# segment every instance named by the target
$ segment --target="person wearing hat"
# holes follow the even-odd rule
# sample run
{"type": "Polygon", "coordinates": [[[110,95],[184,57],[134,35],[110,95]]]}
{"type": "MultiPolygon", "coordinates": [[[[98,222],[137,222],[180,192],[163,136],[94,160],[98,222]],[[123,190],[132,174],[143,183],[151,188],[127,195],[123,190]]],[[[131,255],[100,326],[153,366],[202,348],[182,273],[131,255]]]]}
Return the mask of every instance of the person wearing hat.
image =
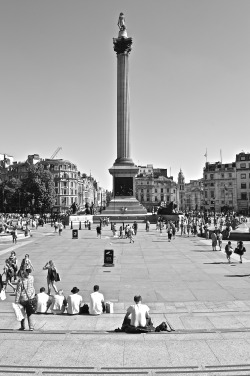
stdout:
{"type": "Polygon", "coordinates": [[[81,305],[82,305],[83,301],[82,296],[77,293],[80,291],[77,287],[73,287],[73,288],[71,291],[72,295],[69,295],[67,299],[67,312],[70,316],[71,315],[79,314],[81,305]]]}

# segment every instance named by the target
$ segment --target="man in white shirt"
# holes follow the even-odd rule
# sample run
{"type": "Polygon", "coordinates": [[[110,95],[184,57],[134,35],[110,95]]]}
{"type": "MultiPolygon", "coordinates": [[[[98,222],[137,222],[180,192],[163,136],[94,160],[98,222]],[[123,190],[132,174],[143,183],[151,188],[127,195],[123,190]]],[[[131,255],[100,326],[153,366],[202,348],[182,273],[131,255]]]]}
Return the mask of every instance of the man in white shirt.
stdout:
{"type": "Polygon", "coordinates": [[[135,304],[130,306],[127,310],[127,312],[124,319],[124,323],[126,323],[132,326],[136,327],[140,326],[141,327],[146,327],[147,325],[151,320],[149,314],[149,308],[146,304],[142,304],[142,300],[141,296],[134,296],[134,300],[135,304]],[[130,318],[130,322],[128,321],[130,318]]]}
{"type": "Polygon", "coordinates": [[[104,309],[104,296],[99,291],[99,286],[97,285],[95,285],[93,289],[94,289],[94,292],[90,294],[90,306],[89,313],[92,315],[99,315],[103,313],[104,309]]]}
{"type": "Polygon", "coordinates": [[[45,292],[45,288],[43,287],[40,288],[40,293],[37,294],[37,313],[46,313],[51,302],[50,301],[50,296],[46,293],[45,292]]]}
{"type": "Polygon", "coordinates": [[[83,301],[82,296],[78,295],[79,290],[80,291],[77,287],[73,287],[72,291],[71,289],[72,295],[69,295],[67,299],[67,313],[71,315],[79,314],[81,305],[82,305],[83,301]]]}

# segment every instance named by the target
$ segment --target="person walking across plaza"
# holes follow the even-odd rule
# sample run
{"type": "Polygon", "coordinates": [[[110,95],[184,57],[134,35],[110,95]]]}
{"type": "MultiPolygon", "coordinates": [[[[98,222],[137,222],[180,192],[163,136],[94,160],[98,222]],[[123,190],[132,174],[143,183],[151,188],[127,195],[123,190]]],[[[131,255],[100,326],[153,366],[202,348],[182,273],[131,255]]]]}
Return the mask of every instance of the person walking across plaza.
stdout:
{"type": "Polygon", "coordinates": [[[102,231],[101,224],[100,224],[96,227],[97,237],[98,238],[99,236],[101,240],[102,235],[102,231]]]}
{"type": "Polygon", "coordinates": [[[17,242],[17,230],[16,225],[14,228],[13,226],[12,235],[12,239],[14,244],[18,243],[17,242]]]}
{"type": "Polygon", "coordinates": [[[129,240],[130,238],[130,243],[132,243],[133,242],[134,244],[133,234],[133,230],[129,225],[127,232],[129,240]]]}
{"type": "Polygon", "coordinates": [[[173,227],[169,226],[167,231],[168,235],[168,241],[171,242],[172,234],[173,233],[172,228],[173,227]]]}
{"type": "Polygon", "coordinates": [[[219,229],[217,236],[218,244],[221,252],[222,242],[223,236],[220,230],[219,229]]]}
{"type": "Polygon", "coordinates": [[[93,289],[94,291],[94,292],[90,294],[90,302],[89,313],[92,315],[99,315],[103,313],[105,309],[104,297],[102,293],[99,292],[99,286],[97,285],[95,285],[93,289]]]}
{"type": "Polygon", "coordinates": [[[225,249],[226,256],[229,263],[231,263],[231,259],[230,258],[232,254],[233,250],[233,247],[231,245],[231,241],[228,241],[228,244],[226,244],[225,249]]]}
{"type": "Polygon", "coordinates": [[[25,258],[22,260],[19,271],[18,270],[18,274],[20,274],[20,271],[23,270],[27,271],[28,270],[34,271],[34,268],[32,263],[29,257],[29,254],[25,254],[25,258]]]}
{"type": "Polygon", "coordinates": [[[137,235],[138,225],[136,221],[134,221],[134,223],[132,227],[133,227],[135,237],[137,235]]]}
{"type": "MultiPolygon", "coordinates": [[[[27,316],[28,325],[30,331],[33,331],[34,329],[33,313],[30,309],[29,304],[29,300],[35,298],[34,277],[24,270],[21,270],[20,276],[20,280],[18,281],[16,294],[15,301],[16,304],[20,304],[23,306],[27,316]]],[[[21,320],[21,326],[19,330],[25,330],[25,318],[21,320]]]]}
{"type": "Polygon", "coordinates": [[[242,242],[241,240],[237,242],[237,247],[234,252],[235,253],[239,255],[240,257],[240,263],[242,263],[242,257],[246,251],[246,250],[243,244],[243,240],[242,242]]]}
{"type": "Polygon", "coordinates": [[[16,292],[16,290],[12,283],[11,284],[12,279],[14,276],[14,268],[13,268],[11,263],[9,259],[7,259],[5,260],[4,273],[6,277],[5,285],[3,289],[4,289],[6,293],[7,289],[7,287],[9,284],[12,288],[14,293],[16,292]]]}
{"type": "Polygon", "coordinates": [[[60,220],[58,224],[58,231],[59,229],[58,233],[59,231],[59,236],[61,236],[63,228],[63,224],[60,220]]]}
{"type": "Polygon", "coordinates": [[[217,238],[216,233],[214,230],[211,234],[212,248],[213,251],[216,251],[217,242],[217,238]]]}
{"type": "Polygon", "coordinates": [[[59,293],[58,292],[55,282],[57,281],[57,270],[55,265],[53,261],[51,259],[50,261],[46,263],[46,264],[43,268],[43,270],[48,270],[47,279],[48,291],[48,295],[50,295],[51,290],[51,286],[52,286],[55,292],[55,293],[59,293]]]}

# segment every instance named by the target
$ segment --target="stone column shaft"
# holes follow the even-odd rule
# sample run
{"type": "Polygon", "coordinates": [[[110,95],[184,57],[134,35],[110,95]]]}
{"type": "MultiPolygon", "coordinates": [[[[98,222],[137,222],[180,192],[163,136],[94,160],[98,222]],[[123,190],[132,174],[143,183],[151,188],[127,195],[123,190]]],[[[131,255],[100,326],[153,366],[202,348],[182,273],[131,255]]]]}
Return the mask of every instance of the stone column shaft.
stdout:
{"type": "Polygon", "coordinates": [[[128,53],[126,52],[117,55],[117,162],[120,161],[120,162],[125,161],[130,159],[130,124],[129,101],[129,87],[128,72],[129,68],[128,53]]]}

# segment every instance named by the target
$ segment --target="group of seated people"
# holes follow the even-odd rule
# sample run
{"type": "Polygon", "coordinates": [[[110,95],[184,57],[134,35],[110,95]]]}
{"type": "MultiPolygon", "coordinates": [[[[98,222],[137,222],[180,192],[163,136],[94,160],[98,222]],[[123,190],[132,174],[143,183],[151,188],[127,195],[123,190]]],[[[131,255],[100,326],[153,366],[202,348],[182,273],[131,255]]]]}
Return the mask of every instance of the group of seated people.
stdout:
{"type": "Polygon", "coordinates": [[[45,292],[45,288],[43,287],[40,288],[40,293],[37,294],[37,313],[39,314],[46,313],[50,310],[51,313],[59,315],[66,313],[69,315],[75,315],[83,313],[88,313],[92,315],[100,315],[105,311],[105,307],[104,298],[103,294],[99,292],[99,286],[95,285],[93,291],[90,295],[90,302],[89,306],[83,304],[83,300],[82,295],[78,294],[80,290],[76,286],[71,290],[71,294],[66,298],[62,289],[59,290],[57,294],[53,295],[49,295],[45,292]]]}

